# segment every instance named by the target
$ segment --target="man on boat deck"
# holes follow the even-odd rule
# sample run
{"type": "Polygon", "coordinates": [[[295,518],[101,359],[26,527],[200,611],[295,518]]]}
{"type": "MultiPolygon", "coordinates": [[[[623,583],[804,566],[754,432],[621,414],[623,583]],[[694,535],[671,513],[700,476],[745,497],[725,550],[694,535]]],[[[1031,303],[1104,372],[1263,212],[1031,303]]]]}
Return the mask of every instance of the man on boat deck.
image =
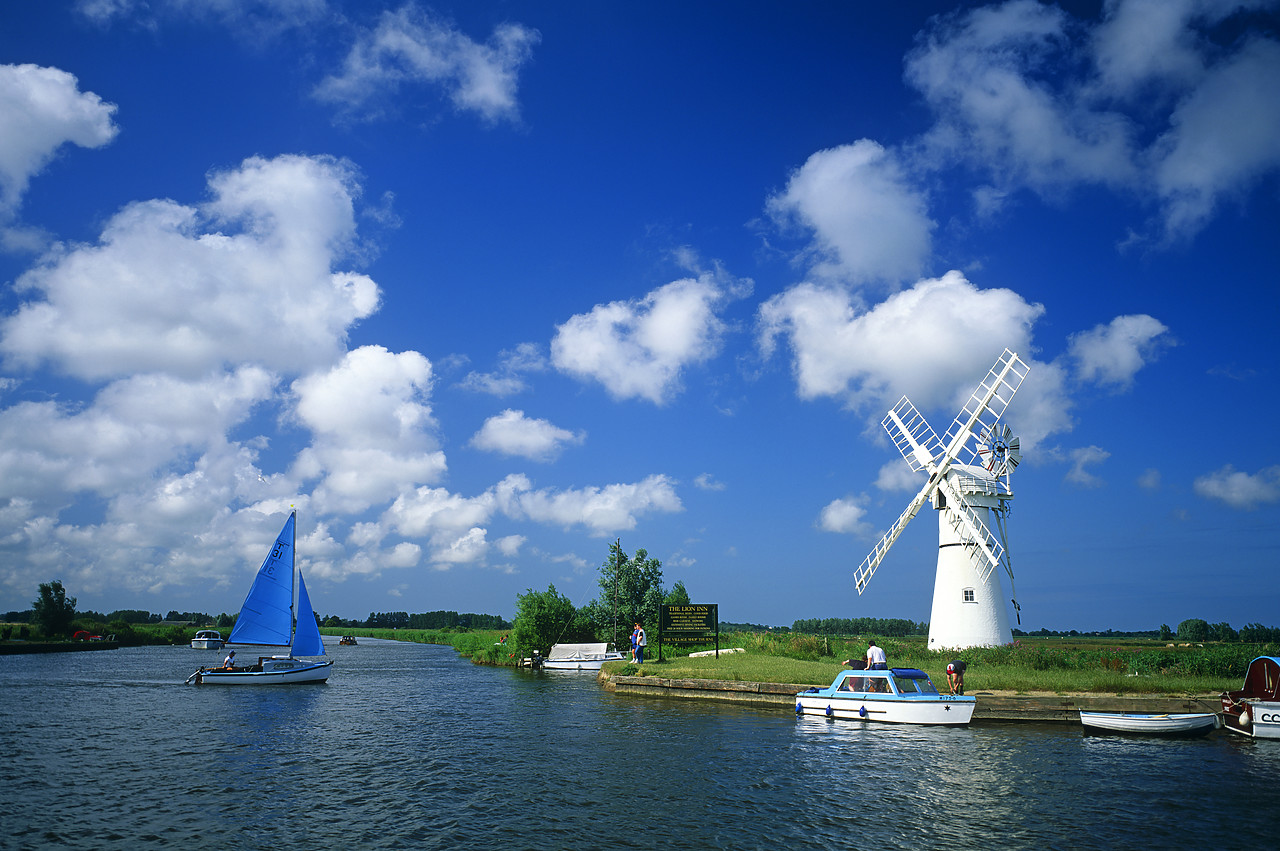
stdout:
{"type": "Polygon", "coordinates": [[[235,655],[235,651],[231,650],[224,660],[222,668],[228,671],[234,670],[235,655]]]}
{"type": "Polygon", "coordinates": [[[873,639],[869,643],[869,647],[866,656],[867,670],[887,670],[887,659],[884,650],[876,645],[873,639]]]}

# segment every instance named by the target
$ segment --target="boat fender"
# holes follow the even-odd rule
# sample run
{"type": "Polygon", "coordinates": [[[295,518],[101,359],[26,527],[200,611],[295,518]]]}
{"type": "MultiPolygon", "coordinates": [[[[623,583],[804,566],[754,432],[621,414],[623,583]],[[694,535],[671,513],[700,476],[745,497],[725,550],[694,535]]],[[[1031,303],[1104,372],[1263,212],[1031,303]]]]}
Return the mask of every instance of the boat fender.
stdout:
{"type": "Polygon", "coordinates": [[[1252,721],[1247,707],[1241,711],[1239,718],[1239,723],[1244,727],[1248,727],[1252,721]]]}
{"type": "Polygon", "coordinates": [[[831,705],[827,705],[825,710],[825,714],[829,717],[833,715],[833,710],[831,705]]]}
{"type": "Polygon", "coordinates": [[[803,707],[801,703],[797,701],[795,708],[796,714],[799,715],[803,714],[803,707]]]}
{"type": "Polygon", "coordinates": [[[861,706],[859,712],[859,716],[865,719],[868,713],[865,706],[861,706]]]}

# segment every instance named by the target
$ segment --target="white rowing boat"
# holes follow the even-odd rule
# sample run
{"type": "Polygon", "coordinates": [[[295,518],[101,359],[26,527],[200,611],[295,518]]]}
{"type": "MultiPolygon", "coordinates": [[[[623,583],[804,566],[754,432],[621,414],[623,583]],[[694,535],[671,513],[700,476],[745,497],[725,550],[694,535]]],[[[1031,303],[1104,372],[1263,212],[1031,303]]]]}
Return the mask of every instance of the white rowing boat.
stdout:
{"type": "Polygon", "coordinates": [[[1208,734],[1219,727],[1218,715],[1213,713],[1149,714],[1096,712],[1080,711],[1079,715],[1086,732],[1101,733],[1120,733],[1144,735],[1194,737],[1208,734]]]}

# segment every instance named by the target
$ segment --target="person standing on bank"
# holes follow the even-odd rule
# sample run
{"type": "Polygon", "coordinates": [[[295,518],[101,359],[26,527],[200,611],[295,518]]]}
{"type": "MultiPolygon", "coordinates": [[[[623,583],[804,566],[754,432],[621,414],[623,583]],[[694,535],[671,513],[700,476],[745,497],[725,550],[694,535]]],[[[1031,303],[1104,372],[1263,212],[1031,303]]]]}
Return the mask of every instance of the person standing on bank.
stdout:
{"type": "Polygon", "coordinates": [[[635,625],[635,660],[636,664],[643,664],[644,649],[647,643],[646,635],[642,626],[638,622],[635,625]]]}
{"type": "Polygon", "coordinates": [[[866,656],[867,670],[887,670],[887,660],[885,652],[873,640],[869,642],[869,647],[866,656]]]}
{"type": "Polygon", "coordinates": [[[962,660],[956,659],[949,663],[946,670],[952,696],[953,695],[964,695],[963,679],[965,671],[967,667],[967,663],[962,660]]]}

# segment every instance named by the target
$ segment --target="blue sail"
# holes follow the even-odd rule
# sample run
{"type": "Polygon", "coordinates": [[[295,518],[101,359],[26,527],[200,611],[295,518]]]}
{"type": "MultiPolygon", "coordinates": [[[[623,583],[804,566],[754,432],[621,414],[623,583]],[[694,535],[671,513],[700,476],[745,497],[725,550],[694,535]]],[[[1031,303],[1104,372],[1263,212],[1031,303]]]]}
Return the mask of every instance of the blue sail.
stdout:
{"type": "Polygon", "coordinates": [[[259,570],[241,608],[239,616],[228,639],[229,643],[289,646],[292,629],[292,609],[295,524],[296,511],[289,516],[275,543],[259,570]]]}
{"type": "Polygon", "coordinates": [[[315,617],[302,575],[299,571],[298,577],[299,589],[297,628],[293,640],[291,655],[302,656],[324,656],[325,652],[322,640],[317,626],[315,617]]]}

